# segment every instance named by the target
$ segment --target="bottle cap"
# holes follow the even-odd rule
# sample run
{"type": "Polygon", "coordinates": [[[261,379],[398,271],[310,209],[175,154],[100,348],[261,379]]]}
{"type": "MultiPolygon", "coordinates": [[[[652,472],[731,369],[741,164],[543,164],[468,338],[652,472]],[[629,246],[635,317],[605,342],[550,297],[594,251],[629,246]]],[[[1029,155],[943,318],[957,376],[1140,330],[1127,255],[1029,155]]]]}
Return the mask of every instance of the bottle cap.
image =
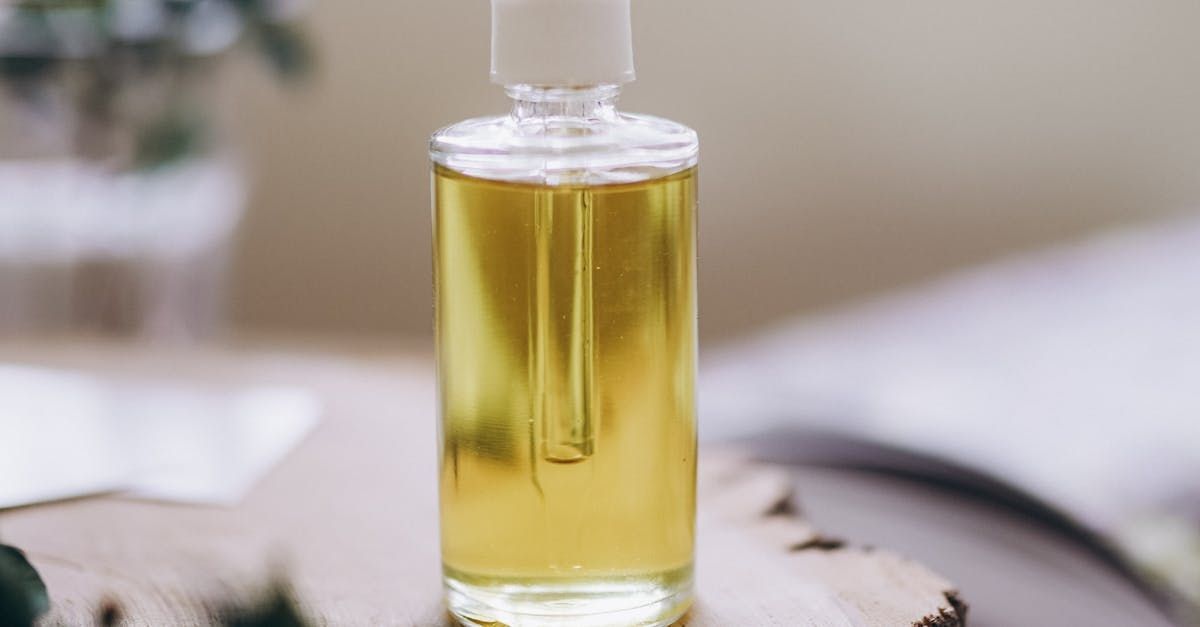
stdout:
{"type": "Polygon", "coordinates": [[[559,87],[628,83],[634,79],[630,0],[492,0],[492,82],[505,85],[524,84],[559,87]]]}

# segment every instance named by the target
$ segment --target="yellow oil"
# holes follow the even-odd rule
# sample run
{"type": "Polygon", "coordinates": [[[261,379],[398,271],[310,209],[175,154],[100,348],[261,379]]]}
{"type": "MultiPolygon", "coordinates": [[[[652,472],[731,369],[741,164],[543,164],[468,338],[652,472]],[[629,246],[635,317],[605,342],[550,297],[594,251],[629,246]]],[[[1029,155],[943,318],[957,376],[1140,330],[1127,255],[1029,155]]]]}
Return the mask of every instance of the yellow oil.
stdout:
{"type": "Polygon", "coordinates": [[[603,611],[650,600],[654,594],[690,592],[694,531],[696,444],[694,381],[696,353],[696,169],[644,182],[594,186],[544,186],[477,179],[437,166],[434,173],[436,323],[440,398],[440,496],[442,557],[448,585],[496,597],[503,606],[505,594],[562,600],[562,607],[588,610],[588,597],[603,611]]]}

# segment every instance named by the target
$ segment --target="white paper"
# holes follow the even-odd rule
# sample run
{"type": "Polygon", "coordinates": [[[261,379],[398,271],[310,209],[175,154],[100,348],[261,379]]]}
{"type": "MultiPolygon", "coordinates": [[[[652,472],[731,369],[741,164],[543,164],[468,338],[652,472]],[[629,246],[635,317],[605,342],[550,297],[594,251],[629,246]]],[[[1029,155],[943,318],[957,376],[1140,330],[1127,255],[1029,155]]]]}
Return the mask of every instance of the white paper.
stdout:
{"type": "Polygon", "coordinates": [[[79,374],[0,364],[0,509],[120,489],[126,484],[131,472],[130,461],[113,425],[108,409],[111,405],[111,390],[95,379],[79,374]]]}
{"type": "Polygon", "coordinates": [[[224,393],[197,390],[181,386],[160,387],[125,390],[120,405],[128,440],[138,463],[127,486],[128,493],[134,496],[169,501],[232,505],[240,501],[253,485],[311,430],[317,420],[319,406],[312,394],[295,388],[259,387],[224,393]]]}
{"type": "Polygon", "coordinates": [[[137,497],[178,502],[231,505],[242,499],[255,483],[307,434],[317,422],[321,405],[310,391],[288,387],[216,387],[157,381],[110,380],[79,372],[0,364],[0,509],[103,492],[119,491],[137,497]]]}

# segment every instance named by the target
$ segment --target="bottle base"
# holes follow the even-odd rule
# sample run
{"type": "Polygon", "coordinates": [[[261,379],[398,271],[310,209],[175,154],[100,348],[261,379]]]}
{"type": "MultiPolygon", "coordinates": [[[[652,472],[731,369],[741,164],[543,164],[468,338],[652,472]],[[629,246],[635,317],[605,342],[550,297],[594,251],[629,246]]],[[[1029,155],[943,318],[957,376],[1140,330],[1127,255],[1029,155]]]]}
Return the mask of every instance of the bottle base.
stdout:
{"type": "Polygon", "coordinates": [[[616,627],[666,627],[681,617],[691,605],[693,596],[690,567],[652,576],[603,579],[563,582],[543,580],[470,576],[447,568],[445,574],[446,596],[449,611],[461,625],[468,627],[616,627]]]}

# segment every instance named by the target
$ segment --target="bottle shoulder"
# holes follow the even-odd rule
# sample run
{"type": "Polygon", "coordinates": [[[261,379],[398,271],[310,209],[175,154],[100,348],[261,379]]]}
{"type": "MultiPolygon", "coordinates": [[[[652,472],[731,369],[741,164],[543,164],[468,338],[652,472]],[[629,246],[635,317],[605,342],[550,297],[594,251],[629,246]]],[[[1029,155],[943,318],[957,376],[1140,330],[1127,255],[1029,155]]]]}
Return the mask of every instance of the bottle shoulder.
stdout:
{"type": "Polygon", "coordinates": [[[430,141],[430,156],[434,163],[476,178],[550,185],[579,184],[592,185],[635,182],[669,175],[695,166],[698,160],[699,144],[696,132],[687,126],[655,116],[616,112],[599,118],[548,118],[518,119],[510,115],[469,119],[446,127],[433,134],[430,141]]]}

